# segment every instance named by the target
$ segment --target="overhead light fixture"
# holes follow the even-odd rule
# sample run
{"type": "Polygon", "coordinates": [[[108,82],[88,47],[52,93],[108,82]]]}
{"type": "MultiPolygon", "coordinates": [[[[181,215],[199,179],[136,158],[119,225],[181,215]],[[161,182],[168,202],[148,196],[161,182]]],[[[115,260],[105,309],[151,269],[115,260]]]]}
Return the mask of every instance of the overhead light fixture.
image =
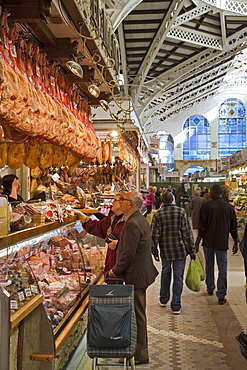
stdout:
{"type": "Polygon", "coordinates": [[[116,130],[112,130],[114,131],[111,131],[108,135],[112,137],[113,138],[117,138],[119,136],[119,132],[116,130]]]}
{"type": "Polygon", "coordinates": [[[103,100],[99,100],[99,102],[104,111],[108,111],[109,107],[108,102],[107,101],[102,99],[103,100]]]}
{"type": "Polygon", "coordinates": [[[82,68],[77,62],[73,61],[69,61],[66,63],[66,67],[74,74],[78,77],[83,78],[83,70],[82,68]]]}
{"type": "Polygon", "coordinates": [[[100,90],[98,86],[94,84],[92,84],[88,86],[88,90],[90,94],[96,98],[98,98],[100,94],[100,90]]]}

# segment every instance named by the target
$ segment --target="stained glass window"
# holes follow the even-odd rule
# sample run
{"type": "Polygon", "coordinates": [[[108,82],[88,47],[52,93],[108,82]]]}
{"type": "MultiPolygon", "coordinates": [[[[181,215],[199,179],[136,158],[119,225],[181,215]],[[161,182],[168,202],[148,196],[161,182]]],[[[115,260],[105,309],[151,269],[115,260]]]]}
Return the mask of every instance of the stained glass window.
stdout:
{"type": "Polygon", "coordinates": [[[218,157],[220,158],[229,156],[242,149],[246,147],[246,110],[244,104],[240,100],[233,98],[229,98],[222,103],[219,110],[218,131],[218,157]]]}
{"type": "Polygon", "coordinates": [[[183,129],[185,136],[185,140],[183,144],[183,160],[206,160],[210,159],[210,127],[209,123],[206,118],[200,115],[193,115],[186,120],[184,124],[183,129]]]}

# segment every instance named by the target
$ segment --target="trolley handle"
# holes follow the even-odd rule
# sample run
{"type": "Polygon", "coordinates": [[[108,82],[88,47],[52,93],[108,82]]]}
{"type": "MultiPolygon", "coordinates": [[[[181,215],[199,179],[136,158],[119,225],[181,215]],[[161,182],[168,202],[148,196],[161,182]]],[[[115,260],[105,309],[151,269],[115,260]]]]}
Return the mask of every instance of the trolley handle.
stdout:
{"type": "Polygon", "coordinates": [[[125,286],[125,282],[123,278],[119,278],[119,277],[116,278],[112,277],[108,277],[109,272],[108,270],[105,274],[105,277],[104,282],[107,283],[108,281],[121,282],[123,286],[124,284],[125,286]]]}

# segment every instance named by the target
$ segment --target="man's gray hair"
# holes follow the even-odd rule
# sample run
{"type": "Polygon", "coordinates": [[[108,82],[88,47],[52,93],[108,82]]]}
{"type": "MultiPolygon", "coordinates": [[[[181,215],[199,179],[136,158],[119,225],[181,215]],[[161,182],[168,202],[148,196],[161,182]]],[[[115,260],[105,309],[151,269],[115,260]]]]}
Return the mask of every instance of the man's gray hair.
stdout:
{"type": "Polygon", "coordinates": [[[162,193],[161,200],[164,204],[171,204],[173,201],[173,194],[169,191],[165,191],[167,192],[162,193]]]}
{"type": "Polygon", "coordinates": [[[139,192],[135,191],[132,191],[130,192],[131,200],[136,208],[140,210],[142,207],[144,201],[143,200],[142,196],[139,192]]]}

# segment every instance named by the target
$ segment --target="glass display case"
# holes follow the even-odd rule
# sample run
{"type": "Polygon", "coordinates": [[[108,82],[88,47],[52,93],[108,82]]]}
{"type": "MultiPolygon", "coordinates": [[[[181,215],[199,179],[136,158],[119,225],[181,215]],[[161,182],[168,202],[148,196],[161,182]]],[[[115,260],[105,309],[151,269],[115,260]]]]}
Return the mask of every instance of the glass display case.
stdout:
{"type": "MultiPolygon", "coordinates": [[[[23,323],[38,308],[36,316],[37,326],[41,324],[40,320],[42,316],[42,327],[46,328],[45,341],[51,341],[50,351],[45,351],[49,356],[43,358],[43,361],[48,361],[48,357],[52,359],[64,343],[75,322],[71,323],[76,318],[80,320],[80,310],[83,303],[86,299],[89,285],[97,283],[101,278],[104,264],[105,242],[101,239],[88,234],[84,231],[80,221],[76,221],[74,217],[61,224],[56,222],[11,234],[7,237],[0,239],[0,288],[4,294],[4,300],[8,299],[10,325],[12,329],[23,323]],[[55,353],[51,348],[55,348],[55,353]]],[[[43,343],[38,343],[35,349],[30,348],[29,359],[21,368],[26,368],[31,360],[42,362],[43,343]]],[[[4,308],[1,312],[6,312],[4,308]]],[[[42,340],[44,341],[44,334],[42,340]]]]}

